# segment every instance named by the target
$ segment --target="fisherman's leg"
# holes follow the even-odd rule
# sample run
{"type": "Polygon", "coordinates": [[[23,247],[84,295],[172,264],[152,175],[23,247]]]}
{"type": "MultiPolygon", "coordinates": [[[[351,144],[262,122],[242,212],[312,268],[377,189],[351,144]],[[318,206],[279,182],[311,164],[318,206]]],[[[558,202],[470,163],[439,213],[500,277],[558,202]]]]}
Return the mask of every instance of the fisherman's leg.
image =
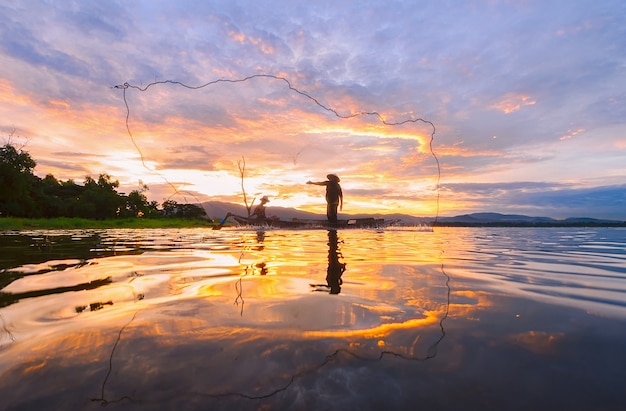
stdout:
{"type": "Polygon", "coordinates": [[[332,223],[336,223],[337,221],[337,212],[338,204],[330,204],[330,202],[327,206],[327,217],[328,221],[332,223]]]}

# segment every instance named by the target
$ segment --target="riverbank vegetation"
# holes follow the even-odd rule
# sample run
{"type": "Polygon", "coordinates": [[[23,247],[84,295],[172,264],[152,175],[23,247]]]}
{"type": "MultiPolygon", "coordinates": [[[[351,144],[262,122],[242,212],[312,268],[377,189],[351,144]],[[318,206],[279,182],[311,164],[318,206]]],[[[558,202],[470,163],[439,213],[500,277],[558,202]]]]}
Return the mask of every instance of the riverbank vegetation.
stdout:
{"type": "Polygon", "coordinates": [[[158,228],[179,228],[202,227],[212,227],[218,224],[205,219],[155,218],[122,218],[99,220],[79,218],[69,218],[65,217],[53,218],[42,218],[36,219],[12,217],[0,218],[0,231],[46,230],[81,229],[104,229],[127,228],[131,229],[158,228]]]}
{"type": "Polygon", "coordinates": [[[109,227],[125,226],[140,227],[156,226],[160,227],[197,225],[210,223],[203,208],[199,205],[191,204],[181,204],[169,199],[160,204],[155,201],[148,202],[145,193],[149,188],[145,185],[127,194],[118,192],[119,182],[104,172],[96,179],[86,175],[83,185],[78,184],[72,180],[62,181],[49,174],[42,179],[33,173],[36,163],[24,149],[13,145],[10,141],[0,148],[0,218],[0,227],[7,226],[14,228],[22,224],[36,225],[40,228],[59,225],[55,228],[96,228],[100,224],[90,220],[101,221],[104,226],[109,227]],[[178,221],[165,221],[171,218],[178,221]],[[32,219],[29,222],[20,219],[32,219]],[[44,221],[52,218],[55,221],[44,221]]]}

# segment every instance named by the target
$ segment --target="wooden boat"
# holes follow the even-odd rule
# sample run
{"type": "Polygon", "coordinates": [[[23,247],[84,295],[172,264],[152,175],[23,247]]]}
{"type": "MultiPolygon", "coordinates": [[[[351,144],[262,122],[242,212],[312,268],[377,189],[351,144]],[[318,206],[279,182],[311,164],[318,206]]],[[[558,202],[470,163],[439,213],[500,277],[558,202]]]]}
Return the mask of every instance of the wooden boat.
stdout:
{"type": "Polygon", "coordinates": [[[260,219],[250,218],[229,214],[238,223],[243,225],[264,227],[285,228],[381,228],[395,223],[397,221],[385,221],[384,219],[370,218],[365,218],[345,219],[339,220],[333,225],[326,220],[308,219],[295,219],[290,220],[270,219],[260,219]]]}

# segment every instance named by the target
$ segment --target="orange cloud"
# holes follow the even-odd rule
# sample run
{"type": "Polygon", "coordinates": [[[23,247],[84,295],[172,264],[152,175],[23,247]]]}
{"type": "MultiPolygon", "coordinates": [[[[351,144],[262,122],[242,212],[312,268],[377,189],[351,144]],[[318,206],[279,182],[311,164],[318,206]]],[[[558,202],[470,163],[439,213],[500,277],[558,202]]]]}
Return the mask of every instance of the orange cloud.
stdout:
{"type": "Polygon", "coordinates": [[[567,134],[566,134],[561,137],[560,136],[560,140],[565,140],[570,139],[575,136],[585,131],[584,127],[579,129],[574,131],[570,130],[568,130],[567,134]]]}
{"type": "Polygon", "coordinates": [[[49,103],[51,107],[53,107],[64,110],[68,110],[71,108],[70,104],[64,101],[58,100],[50,100],[49,103]]]}
{"type": "Polygon", "coordinates": [[[509,94],[500,101],[496,103],[491,105],[490,108],[509,114],[516,111],[520,110],[523,106],[527,106],[536,104],[536,101],[525,95],[517,95],[509,94]]]}
{"type": "Polygon", "coordinates": [[[32,100],[28,96],[24,95],[17,94],[14,88],[8,81],[4,79],[0,79],[0,101],[7,104],[17,105],[24,106],[28,106],[32,104],[32,100]]]}
{"type": "MultiPolygon", "coordinates": [[[[0,100],[15,113],[15,101],[21,101],[23,113],[12,117],[18,124],[34,124],[27,134],[30,140],[29,152],[38,163],[35,173],[42,176],[49,173],[61,180],[72,179],[81,182],[85,176],[106,172],[121,183],[123,193],[135,189],[139,179],[150,187],[149,198],[160,202],[179,191],[193,194],[203,201],[209,199],[237,202],[241,201],[241,185],[237,161],[245,156],[247,163],[245,186],[249,196],[270,195],[273,206],[296,207],[324,213],[323,192],[303,186],[307,180],[323,179],[328,172],[336,172],[345,177],[346,203],[345,211],[351,213],[388,210],[427,214],[435,211],[435,163],[429,164],[430,129],[427,124],[384,125],[376,118],[369,116],[341,119],[300,96],[287,93],[278,98],[267,97],[284,90],[284,83],[265,82],[220,95],[198,92],[192,96],[180,94],[177,88],[162,89],[157,96],[148,93],[128,94],[130,110],[129,124],[133,139],[128,133],[125,120],[126,114],[121,95],[118,106],[76,105],[60,99],[34,103],[27,95],[18,96],[8,82],[0,82],[0,100]],[[389,196],[383,201],[372,202],[372,196],[389,196]],[[377,174],[384,176],[379,183],[374,181],[377,174]]],[[[357,103],[351,98],[341,98],[347,114],[356,112],[357,103]]],[[[388,118],[400,118],[400,114],[388,113],[388,118]]],[[[244,35],[239,40],[249,41],[244,35]]]]}
{"type": "Polygon", "coordinates": [[[265,42],[262,38],[247,36],[243,33],[232,30],[230,30],[228,34],[229,34],[230,38],[236,42],[242,44],[250,44],[254,46],[264,54],[268,55],[270,54],[274,54],[275,50],[273,46],[265,42]]]}

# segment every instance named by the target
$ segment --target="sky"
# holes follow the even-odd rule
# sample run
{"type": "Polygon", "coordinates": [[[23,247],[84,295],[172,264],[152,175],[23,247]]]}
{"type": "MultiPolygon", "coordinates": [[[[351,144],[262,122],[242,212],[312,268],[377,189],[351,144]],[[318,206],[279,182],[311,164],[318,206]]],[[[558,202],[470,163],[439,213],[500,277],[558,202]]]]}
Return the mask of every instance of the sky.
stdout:
{"type": "Polygon", "coordinates": [[[558,218],[587,217],[626,220],[626,3],[622,0],[588,0],[278,1],[212,1],[4,0],[0,5],[0,141],[22,147],[37,163],[34,174],[83,183],[86,177],[107,174],[120,183],[120,193],[148,187],[147,197],[160,203],[169,199],[183,203],[216,200],[243,204],[243,191],[249,202],[267,194],[272,205],[325,213],[324,188],[304,183],[325,180],[328,173],[339,174],[344,194],[344,213],[404,213],[416,216],[448,216],[477,212],[494,212],[558,218]]]}

